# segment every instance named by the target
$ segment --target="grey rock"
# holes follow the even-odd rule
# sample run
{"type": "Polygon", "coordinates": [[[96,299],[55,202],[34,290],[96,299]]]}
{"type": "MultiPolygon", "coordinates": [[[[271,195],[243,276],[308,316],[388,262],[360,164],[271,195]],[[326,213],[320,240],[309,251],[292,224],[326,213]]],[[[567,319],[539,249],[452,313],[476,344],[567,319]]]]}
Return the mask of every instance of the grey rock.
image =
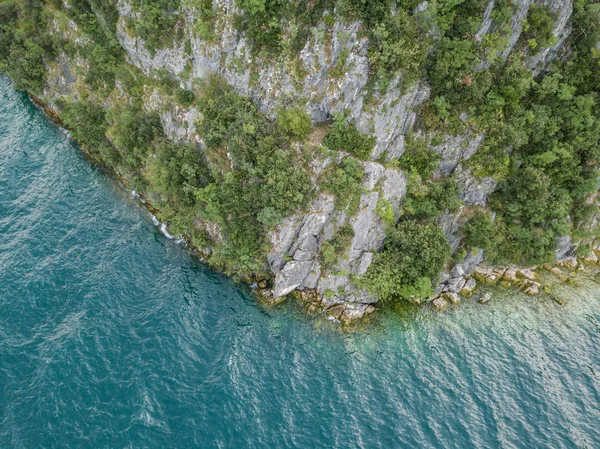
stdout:
{"type": "Polygon", "coordinates": [[[452,304],[455,305],[460,303],[461,302],[461,298],[460,297],[457,293],[453,292],[449,292],[444,295],[444,298],[452,304]]]}
{"type": "Polygon", "coordinates": [[[356,271],[356,275],[360,276],[366,273],[368,269],[372,262],[374,256],[372,252],[365,252],[362,256],[360,262],[360,263],[356,271]]]}
{"type": "Polygon", "coordinates": [[[552,33],[557,39],[556,43],[551,47],[542,49],[536,54],[526,61],[526,65],[532,68],[536,75],[543,71],[549,62],[557,58],[561,51],[565,50],[564,47],[566,40],[571,32],[571,27],[569,20],[573,12],[573,5],[572,1],[558,0],[543,0],[536,3],[547,6],[556,14],[555,27],[552,33]]]}
{"type": "Polygon", "coordinates": [[[448,291],[452,293],[458,293],[462,290],[466,283],[465,279],[461,277],[457,277],[459,278],[452,278],[448,281],[447,286],[448,291]]]}
{"type": "Polygon", "coordinates": [[[278,298],[287,295],[301,285],[310,272],[313,265],[312,261],[290,261],[285,266],[277,275],[273,292],[273,297],[278,298]]]}
{"type": "Polygon", "coordinates": [[[451,136],[446,137],[440,145],[433,147],[442,157],[439,167],[440,172],[444,175],[448,175],[452,173],[458,165],[460,161],[468,160],[474,154],[484,138],[484,135],[480,135],[473,137],[468,134],[461,134],[463,135],[451,136]]]}
{"type": "Polygon", "coordinates": [[[495,0],[490,0],[486,8],[482,22],[479,29],[475,35],[475,39],[477,42],[481,42],[484,36],[489,32],[492,21],[492,12],[495,5],[495,0]]]}
{"type": "Polygon", "coordinates": [[[469,278],[463,287],[462,291],[465,292],[469,293],[475,290],[476,286],[476,282],[473,278],[469,278]]]}
{"type": "Polygon", "coordinates": [[[487,198],[496,188],[497,182],[492,177],[477,178],[472,175],[472,169],[468,168],[464,168],[462,164],[458,164],[454,172],[455,177],[459,190],[461,198],[467,205],[476,205],[483,206],[486,204],[487,198]]]}
{"type": "Polygon", "coordinates": [[[441,311],[445,310],[448,306],[448,302],[443,298],[438,296],[432,301],[432,305],[437,311],[441,311]]]}
{"type": "Polygon", "coordinates": [[[570,256],[574,248],[572,244],[570,235],[566,235],[557,239],[557,247],[555,251],[555,260],[562,260],[570,256]]]}
{"type": "Polygon", "coordinates": [[[451,275],[454,277],[462,277],[465,275],[465,271],[463,265],[459,264],[456,264],[452,269],[451,271],[451,275]]]}
{"type": "Polygon", "coordinates": [[[486,292],[478,299],[478,302],[482,304],[485,304],[491,301],[492,297],[491,294],[486,292]]]}

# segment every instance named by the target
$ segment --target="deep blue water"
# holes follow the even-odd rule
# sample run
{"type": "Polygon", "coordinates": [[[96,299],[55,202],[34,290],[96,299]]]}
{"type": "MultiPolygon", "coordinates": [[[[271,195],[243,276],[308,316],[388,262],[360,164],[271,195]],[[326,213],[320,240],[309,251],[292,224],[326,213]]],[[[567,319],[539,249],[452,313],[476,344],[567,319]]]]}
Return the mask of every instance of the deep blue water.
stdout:
{"type": "Polygon", "coordinates": [[[247,290],[192,259],[180,245],[163,237],[131,195],[86,161],[68,139],[4,79],[0,77],[0,448],[547,448],[600,448],[600,292],[594,283],[570,292],[566,307],[512,293],[495,298],[489,306],[470,303],[442,314],[421,310],[383,313],[365,332],[341,334],[332,323],[306,318],[293,303],[266,310],[257,305],[247,290]]]}

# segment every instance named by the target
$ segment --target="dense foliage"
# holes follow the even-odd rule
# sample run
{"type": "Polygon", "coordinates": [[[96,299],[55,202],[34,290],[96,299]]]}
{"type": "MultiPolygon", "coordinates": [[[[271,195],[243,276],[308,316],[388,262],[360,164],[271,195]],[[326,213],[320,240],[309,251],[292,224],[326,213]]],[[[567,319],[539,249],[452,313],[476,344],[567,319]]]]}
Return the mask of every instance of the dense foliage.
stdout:
{"type": "Polygon", "coordinates": [[[435,281],[450,255],[450,248],[443,232],[440,227],[429,223],[421,223],[413,220],[401,221],[398,226],[388,231],[383,250],[377,255],[365,276],[360,280],[361,284],[384,300],[399,299],[414,301],[429,296],[432,292],[432,281],[435,281]]]}
{"type": "Polygon", "coordinates": [[[273,226],[294,209],[304,204],[308,197],[310,186],[304,165],[290,149],[287,136],[277,123],[267,119],[249,99],[239,96],[220,78],[210,77],[202,87],[198,103],[204,117],[199,126],[199,132],[204,136],[208,148],[215,157],[211,164],[222,168],[219,172],[213,169],[215,181],[197,193],[205,218],[220,223],[228,240],[212,257],[223,264],[251,271],[261,270],[265,252],[264,247],[265,227],[273,226]]]}
{"type": "Polygon", "coordinates": [[[372,136],[368,136],[358,131],[354,124],[348,123],[343,113],[335,114],[333,124],[323,143],[332,150],[339,151],[343,151],[351,154],[361,159],[365,160],[369,159],[375,144],[375,138],[372,136]]]}

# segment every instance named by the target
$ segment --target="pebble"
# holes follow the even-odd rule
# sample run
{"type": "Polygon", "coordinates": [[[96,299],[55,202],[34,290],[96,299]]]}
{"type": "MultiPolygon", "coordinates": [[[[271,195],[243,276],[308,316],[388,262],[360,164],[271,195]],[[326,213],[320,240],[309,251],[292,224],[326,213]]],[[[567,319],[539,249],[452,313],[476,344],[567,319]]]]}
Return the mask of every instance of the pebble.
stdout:
{"type": "Polygon", "coordinates": [[[484,304],[488,303],[492,298],[491,294],[489,293],[484,293],[478,300],[479,303],[484,304]]]}

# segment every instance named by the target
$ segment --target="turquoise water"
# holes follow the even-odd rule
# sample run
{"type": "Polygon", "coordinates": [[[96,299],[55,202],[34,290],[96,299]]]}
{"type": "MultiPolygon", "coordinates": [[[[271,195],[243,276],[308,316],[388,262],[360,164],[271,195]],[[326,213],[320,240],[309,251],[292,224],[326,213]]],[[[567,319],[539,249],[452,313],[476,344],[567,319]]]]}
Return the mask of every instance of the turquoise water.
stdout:
{"type": "Polygon", "coordinates": [[[131,196],[85,160],[69,140],[4,79],[0,77],[0,448],[560,448],[600,448],[600,293],[593,283],[572,292],[566,306],[510,293],[486,306],[470,302],[440,315],[423,310],[383,313],[367,331],[353,334],[340,333],[330,322],[308,319],[291,303],[272,310],[259,307],[246,289],[194,261],[179,244],[165,238],[131,196]]]}

